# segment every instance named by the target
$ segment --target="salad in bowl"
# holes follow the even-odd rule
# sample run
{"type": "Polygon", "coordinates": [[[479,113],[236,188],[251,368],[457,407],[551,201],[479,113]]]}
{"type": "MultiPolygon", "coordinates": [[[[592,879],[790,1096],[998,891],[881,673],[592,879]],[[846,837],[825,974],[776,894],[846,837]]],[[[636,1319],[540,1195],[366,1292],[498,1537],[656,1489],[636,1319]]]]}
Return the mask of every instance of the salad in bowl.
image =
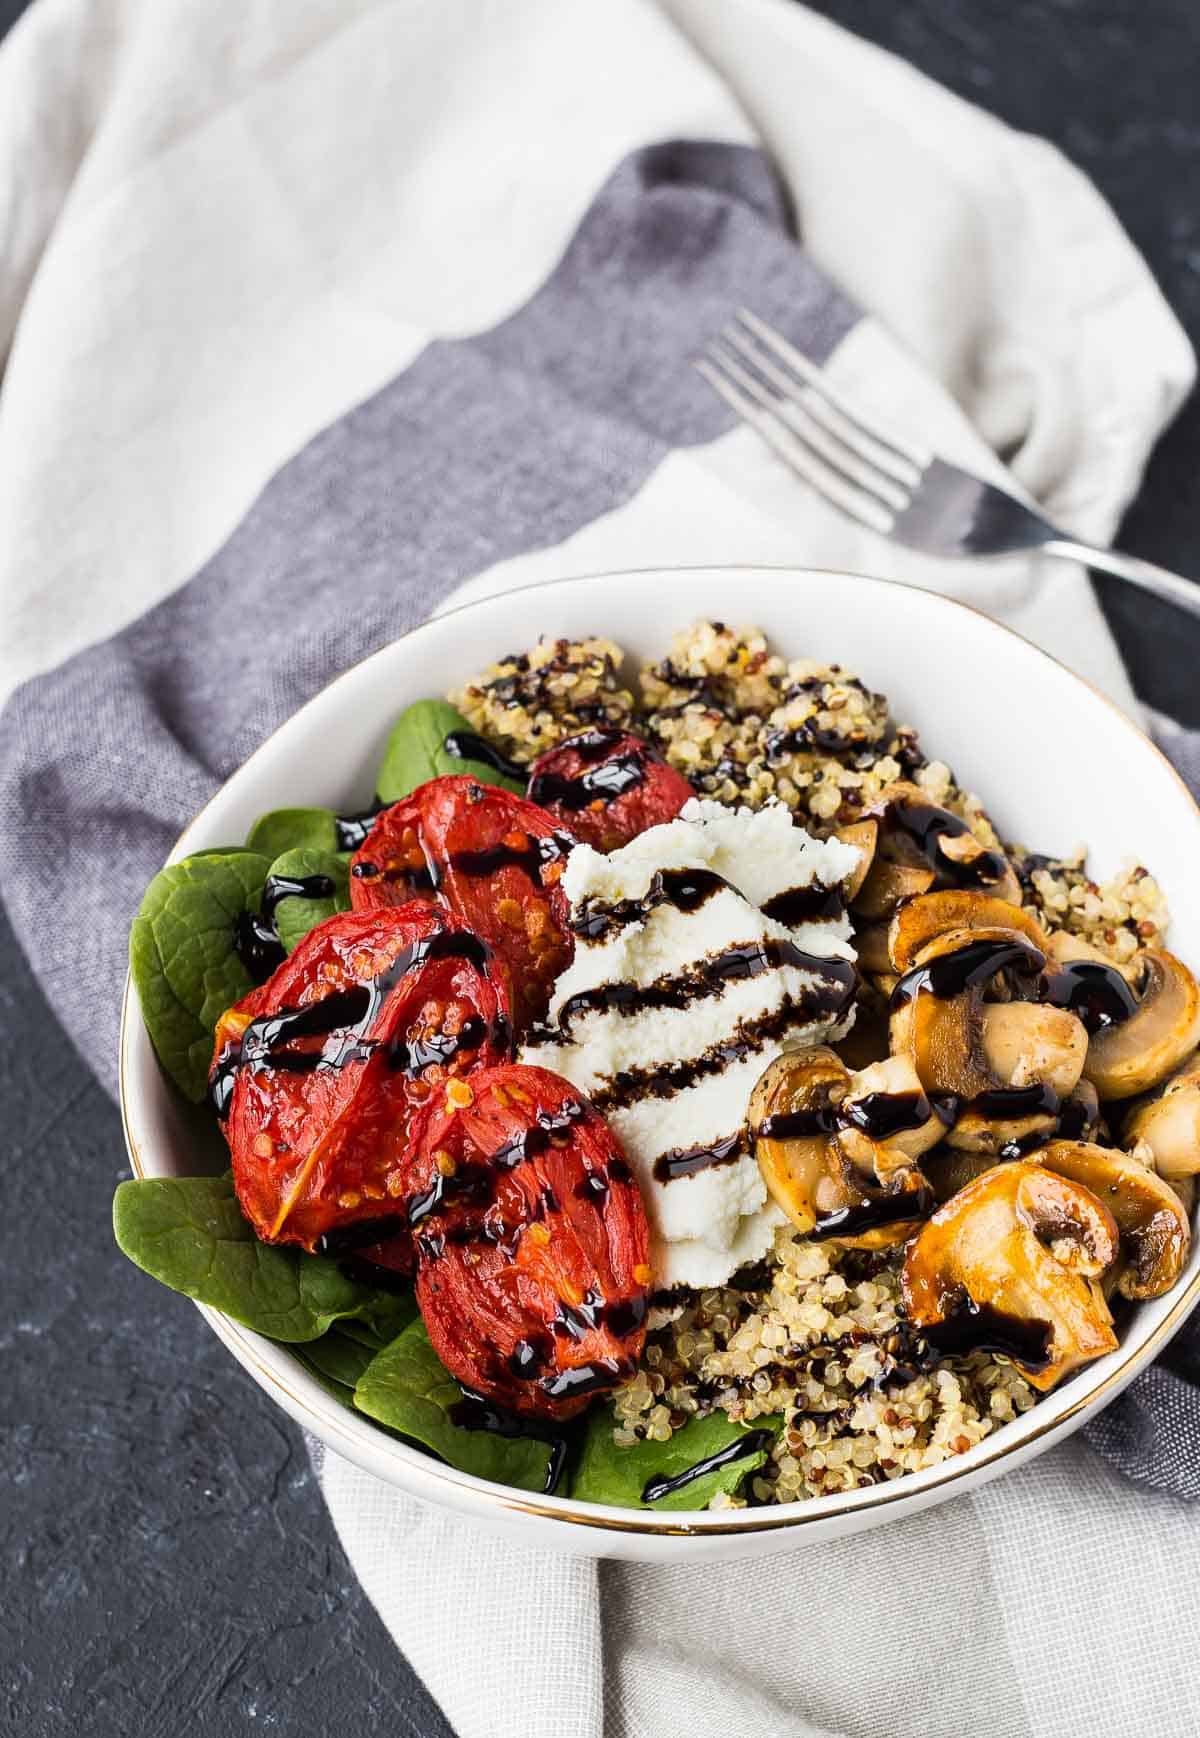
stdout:
{"type": "Polygon", "coordinates": [[[185,856],[153,879],[131,930],[131,975],[147,1031],[173,1089],[219,1130],[229,1162],[224,1174],[138,1178],[117,1187],[113,1222],[123,1252],[164,1283],[278,1342],[346,1409],[452,1467],[516,1489],[635,1510],[765,1509],[893,1482],[957,1459],[1118,1346],[1131,1309],[1172,1292],[1187,1266],[1200,1148],[1200,989],[1169,947],[1163,891],[1141,863],[1096,882],[1081,851],[1060,859],[998,834],[984,805],[857,674],[774,646],[758,629],[700,619],[632,674],[621,647],[598,634],[540,640],[399,713],[366,812],[287,807],[262,814],[242,843],[185,856]]]}

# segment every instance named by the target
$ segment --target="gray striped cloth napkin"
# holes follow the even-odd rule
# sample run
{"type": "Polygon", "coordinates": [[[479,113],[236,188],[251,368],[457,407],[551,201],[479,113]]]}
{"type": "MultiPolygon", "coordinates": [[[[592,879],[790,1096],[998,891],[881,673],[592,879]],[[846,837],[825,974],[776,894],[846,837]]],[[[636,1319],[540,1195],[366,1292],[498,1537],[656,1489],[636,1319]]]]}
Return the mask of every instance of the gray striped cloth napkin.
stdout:
{"type": "MultiPolygon", "coordinates": [[[[1093,190],[1045,145],[1013,134],[894,61],[782,0],[633,0],[488,9],[346,0],[263,0],[248,28],[233,0],[95,8],[80,0],[41,0],[0,54],[0,349],[8,352],[0,419],[0,683],[0,885],[29,959],[87,1059],[111,1087],[128,918],[185,821],[263,738],[333,675],[449,601],[556,574],[665,562],[798,560],[870,570],[962,595],[1047,645],[1130,709],[1137,707],[1084,575],[1021,559],[982,569],[930,563],[884,544],[803,495],[692,374],[687,360],[740,302],[754,306],[859,396],[976,468],[1015,479],[1082,535],[1111,535],[1155,437],[1192,382],[1192,357],[1142,264],[1093,190]],[[81,125],[67,136],[50,121],[69,102],[81,125]]],[[[1200,1708],[1187,1658],[1200,1610],[1169,1564],[1196,1580],[1200,1489],[1200,1337],[1193,1328],[1086,1435],[1023,1472],[917,1520],[780,1561],[696,1571],[572,1562],[470,1534],[330,1457],[320,1471],[333,1516],[369,1594],[461,1733],[554,1735],[759,1732],[960,1733],[968,1704],[1001,1736],[1194,1729],[1200,1708]]],[[[1198,744],[1162,720],[1159,740],[1196,781],[1198,744]]]]}

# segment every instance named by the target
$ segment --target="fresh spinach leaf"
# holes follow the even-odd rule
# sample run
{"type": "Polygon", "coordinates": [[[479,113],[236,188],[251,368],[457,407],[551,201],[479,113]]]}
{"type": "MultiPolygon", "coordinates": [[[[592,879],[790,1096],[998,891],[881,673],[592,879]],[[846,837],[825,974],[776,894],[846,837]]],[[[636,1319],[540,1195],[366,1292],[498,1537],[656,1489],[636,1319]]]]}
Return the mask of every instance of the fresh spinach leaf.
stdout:
{"type": "Polygon", "coordinates": [[[326,1379],[344,1389],[351,1402],[355,1386],[376,1354],[375,1350],[369,1348],[350,1338],[334,1327],[320,1338],[306,1344],[301,1355],[304,1363],[326,1379]]]}
{"type": "Polygon", "coordinates": [[[507,1438],[485,1430],[468,1429],[454,1423],[450,1411],[462,1398],[462,1390],[435,1355],[423,1323],[418,1319],[372,1361],[355,1386],[355,1406],[371,1418],[431,1451],[456,1469],[522,1489],[542,1491],[551,1454],[549,1443],[525,1437],[507,1438]]]}
{"type": "Polygon", "coordinates": [[[571,1484],[572,1498],[624,1507],[663,1510],[702,1510],[718,1492],[735,1492],[749,1474],[761,1467],[767,1458],[765,1449],[758,1449],[701,1476],[653,1502],[644,1503],[642,1494],[651,1478],[675,1478],[756,1430],[769,1429],[777,1435],[783,1421],[777,1416],[755,1420],[753,1426],[742,1426],[719,1410],[692,1420],[674,1433],[666,1443],[646,1440],[629,1447],[618,1447],[613,1440],[614,1416],[611,1406],[596,1406],[588,1416],[571,1484]]]}
{"type": "Polygon", "coordinates": [[[290,953],[310,930],[328,917],[350,908],[348,864],[345,855],[301,846],[284,852],[271,864],[270,879],[304,881],[320,876],[332,884],[332,892],[328,896],[315,897],[293,894],[279,899],[274,909],[276,931],[285,950],[290,953]]]}
{"type": "Polygon", "coordinates": [[[484,762],[461,758],[446,751],[445,742],[450,732],[471,730],[467,720],[446,701],[427,699],[413,703],[400,715],[389,736],[377,780],[378,795],[385,804],[396,802],[427,781],[444,775],[469,775],[479,783],[496,785],[524,795],[525,783],[507,777],[484,762]]]}
{"type": "MultiPolygon", "coordinates": [[[[299,1363],[327,1393],[344,1407],[353,1412],[353,1387],[339,1381],[327,1375],[309,1354],[310,1345],[293,1345],[291,1349],[293,1355],[299,1363]]],[[[315,1341],[311,1345],[321,1345],[324,1341],[315,1341]]]]}
{"type": "Polygon", "coordinates": [[[356,1318],[343,1320],[338,1330],[369,1350],[378,1351],[391,1344],[420,1314],[413,1291],[409,1289],[397,1292],[379,1289],[373,1292],[373,1300],[356,1318]]]}
{"type": "Polygon", "coordinates": [[[338,851],[337,818],[332,810],[315,807],[292,807],[270,811],[255,822],[247,838],[247,848],[262,853],[272,860],[285,852],[302,848],[331,853],[338,851]]]}
{"type": "Polygon", "coordinates": [[[113,1204],[114,1233],[119,1247],[135,1264],[171,1288],[219,1310],[268,1337],[291,1343],[315,1341],[339,1318],[360,1317],[370,1324],[400,1320],[404,1300],[346,1277],[334,1260],[291,1247],[262,1244],[240,1211],[229,1174],[222,1177],[129,1180],[118,1185],[113,1204]]]}
{"type": "Polygon", "coordinates": [[[132,975],[149,1035],[163,1066],[190,1100],[201,1102],[205,1096],[215,1023],[221,1014],[254,986],[235,948],[235,925],[245,911],[257,912],[270,861],[257,852],[240,850],[198,854],[161,870],[149,884],[130,932],[130,958],[132,975]]]}

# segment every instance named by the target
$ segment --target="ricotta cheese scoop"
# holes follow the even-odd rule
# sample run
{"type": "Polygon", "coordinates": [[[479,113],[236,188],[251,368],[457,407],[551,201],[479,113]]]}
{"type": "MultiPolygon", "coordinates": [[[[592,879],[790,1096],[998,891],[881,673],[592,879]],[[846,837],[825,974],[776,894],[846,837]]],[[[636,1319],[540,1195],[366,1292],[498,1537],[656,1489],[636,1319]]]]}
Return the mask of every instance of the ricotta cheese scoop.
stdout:
{"type": "Polygon", "coordinates": [[[574,960],[555,985],[546,1028],[530,1036],[520,1060],[560,1072],[590,1096],[618,1134],[641,1187],[652,1231],[655,1290],[718,1285],[766,1253],[784,1216],[769,1200],[745,1130],[749,1095],[761,1072],[783,1049],[834,1041],[852,1025],[855,976],[849,924],[837,890],[858,863],[858,850],[837,840],[815,841],[778,805],[755,811],[694,799],[676,820],[655,827],[608,855],[581,844],[572,850],[562,878],[577,942],[574,960]]]}

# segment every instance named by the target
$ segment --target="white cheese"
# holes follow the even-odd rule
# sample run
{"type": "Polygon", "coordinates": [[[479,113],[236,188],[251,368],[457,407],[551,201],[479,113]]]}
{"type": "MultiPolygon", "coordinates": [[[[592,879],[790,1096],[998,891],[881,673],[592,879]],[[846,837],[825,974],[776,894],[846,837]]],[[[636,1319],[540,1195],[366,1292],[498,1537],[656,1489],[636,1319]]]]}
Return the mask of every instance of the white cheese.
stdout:
{"type": "Polygon", "coordinates": [[[581,845],[572,851],[562,880],[576,920],[593,916],[597,934],[578,939],[574,961],[558,980],[551,1004],[547,1035],[525,1045],[521,1059],[558,1071],[595,1099],[619,1137],[641,1187],[652,1231],[655,1288],[717,1285],[768,1250],[781,1216],[768,1197],[744,1131],[749,1095],[760,1073],[785,1048],[825,1042],[844,1034],[853,1019],[845,991],[846,969],[824,968],[822,961],[853,961],[845,916],[788,927],[764,915],[761,907],[778,894],[814,885],[835,886],[857,865],[858,851],[838,841],[813,841],[781,806],[752,812],[694,800],[677,820],[651,829],[608,856],[581,845]],[[733,1156],[714,1163],[707,1154],[724,1146],[733,1156]],[[695,885],[672,871],[701,871],[695,885]]]}

